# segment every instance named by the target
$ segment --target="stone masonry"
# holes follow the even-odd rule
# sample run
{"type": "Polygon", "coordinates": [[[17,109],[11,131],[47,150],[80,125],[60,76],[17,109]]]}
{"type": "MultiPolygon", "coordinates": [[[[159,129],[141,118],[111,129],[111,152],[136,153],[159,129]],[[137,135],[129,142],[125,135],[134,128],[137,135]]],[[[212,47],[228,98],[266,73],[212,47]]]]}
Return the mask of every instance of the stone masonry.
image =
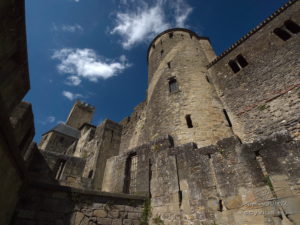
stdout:
{"type": "Polygon", "coordinates": [[[65,123],[58,124],[43,135],[39,144],[32,143],[34,132],[33,116],[31,104],[21,100],[29,88],[24,19],[24,1],[7,0],[0,4],[1,26],[6,33],[0,37],[5,44],[0,53],[0,59],[4,66],[0,68],[0,104],[4,107],[0,112],[0,143],[1,167],[0,224],[23,225],[147,225],[300,225],[300,215],[300,139],[300,94],[299,90],[300,14],[300,1],[294,0],[287,3],[220,55],[216,56],[208,38],[199,36],[191,30],[176,28],[164,31],[151,42],[148,51],[148,86],[146,100],[136,106],[132,114],[118,123],[108,119],[97,125],[91,124],[95,107],[81,101],[76,101],[65,123]]]}

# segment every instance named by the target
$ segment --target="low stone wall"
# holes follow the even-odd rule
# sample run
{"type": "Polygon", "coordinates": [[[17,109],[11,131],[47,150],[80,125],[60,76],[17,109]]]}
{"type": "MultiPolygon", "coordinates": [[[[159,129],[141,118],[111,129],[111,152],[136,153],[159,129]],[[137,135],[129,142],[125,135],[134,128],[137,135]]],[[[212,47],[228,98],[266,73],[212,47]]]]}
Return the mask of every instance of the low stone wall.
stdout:
{"type": "Polygon", "coordinates": [[[114,192],[120,192],[124,190],[125,181],[126,162],[132,153],[137,155],[137,177],[135,189],[133,193],[151,196],[151,208],[152,216],[149,221],[151,225],[162,223],[166,225],[197,224],[239,225],[244,224],[255,225],[300,224],[300,190],[299,182],[300,176],[299,171],[300,142],[292,139],[287,132],[279,132],[271,136],[249,143],[241,143],[237,137],[226,138],[220,141],[215,145],[199,148],[193,143],[189,143],[180,146],[174,147],[170,136],[163,137],[153,142],[138,147],[125,154],[114,157],[108,160],[104,183],[104,190],[114,192]]]}
{"type": "Polygon", "coordinates": [[[40,183],[35,183],[23,190],[23,193],[16,209],[14,218],[10,225],[41,225],[97,225],[136,225],[140,224],[140,219],[143,212],[143,206],[146,198],[136,196],[120,194],[114,194],[101,192],[87,191],[55,185],[44,184],[40,183]]]}

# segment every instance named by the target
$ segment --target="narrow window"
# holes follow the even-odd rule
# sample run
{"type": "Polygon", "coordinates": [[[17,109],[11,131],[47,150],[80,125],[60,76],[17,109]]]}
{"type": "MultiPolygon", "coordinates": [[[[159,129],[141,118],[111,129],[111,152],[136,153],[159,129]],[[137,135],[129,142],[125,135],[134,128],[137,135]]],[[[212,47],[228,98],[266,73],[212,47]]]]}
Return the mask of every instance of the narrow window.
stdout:
{"type": "Polygon", "coordinates": [[[64,140],[64,137],[60,137],[59,141],[61,144],[64,140]]]}
{"type": "Polygon", "coordinates": [[[169,38],[173,38],[173,32],[172,32],[170,33],[169,34],[169,38]]]}
{"type": "Polygon", "coordinates": [[[163,42],[163,41],[161,40],[160,42],[162,46],[163,42]]]}
{"type": "Polygon", "coordinates": [[[171,67],[171,62],[169,62],[167,63],[169,70],[171,67]]]}
{"type": "Polygon", "coordinates": [[[152,44],[152,48],[155,49],[155,44],[152,44]]]}
{"type": "Polygon", "coordinates": [[[137,169],[138,159],[136,153],[132,153],[134,154],[129,155],[126,161],[125,175],[124,190],[123,188],[124,193],[129,193],[131,194],[136,192],[136,188],[137,182],[136,183],[137,177],[137,169]]]}
{"type": "Polygon", "coordinates": [[[186,121],[188,128],[193,128],[192,119],[191,120],[191,115],[186,115],[185,119],[186,117],[186,121]]]}
{"type": "Polygon", "coordinates": [[[248,63],[245,58],[241,55],[238,55],[236,58],[237,61],[242,68],[243,68],[248,65],[248,63]]]}
{"type": "Polygon", "coordinates": [[[276,28],[275,30],[274,28],[274,33],[280,38],[285,41],[289,39],[290,37],[291,39],[291,36],[288,32],[281,28],[276,28]]]}
{"type": "Polygon", "coordinates": [[[294,34],[298,33],[299,31],[300,33],[300,29],[299,25],[294,22],[290,20],[286,20],[284,24],[285,26],[288,30],[289,31],[294,34]]]}
{"type": "Polygon", "coordinates": [[[61,160],[59,161],[59,165],[56,175],[56,179],[59,180],[61,179],[63,172],[66,162],[66,160],[61,160]]]}
{"type": "Polygon", "coordinates": [[[226,119],[229,127],[232,127],[232,124],[226,110],[224,109],[223,108],[223,112],[226,119]]]}
{"type": "Polygon", "coordinates": [[[88,178],[92,178],[93,174],[93,170],[90,170],[88,176],[88,178]]]}
{"type": "Polygon", "coordinates": [[[235,61],[231,60],[230,60],[228,64],[230,66],[234,73],[238,73],[236,72],[240,71],[240,69],[238,65],[235,61]]]}
{"type": "Polygon", "coordinates": [[[206,74],[206,79],[209,84],[210,82],[210,81],[207,75],[206,74]]]}
{"type": "Polygon", "coordinates": [[[192,39],[193,38],[193,34],[191,32],[190,34],[190,38],[192,39]]]}
{"type": "Polygon", "coordinates": [[[114,132],[112,129],[111,134],[111,138],[110,142],[112,143],[113,142],[114,132]]]}
{"type": "Polygon", "coordinates": [[[178,89],[179,91],[177,82],[176,78],[170,78],[169,81],[169,91],[170,93],[174,93],[178,91],[178,89]]]}
{"type": "Polygon", "coordinates": [[[165,50],[161,50],[160,55],[161,53],[161,57],[163,55],[164,51],[165,50]]]}

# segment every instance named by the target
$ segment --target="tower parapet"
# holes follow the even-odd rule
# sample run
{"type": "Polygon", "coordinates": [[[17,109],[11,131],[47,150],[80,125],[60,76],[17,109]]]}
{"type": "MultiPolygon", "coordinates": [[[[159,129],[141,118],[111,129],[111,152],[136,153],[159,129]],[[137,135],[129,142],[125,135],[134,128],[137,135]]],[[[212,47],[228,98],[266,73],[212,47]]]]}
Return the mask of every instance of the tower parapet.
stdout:
{"type": "Polygon", "coordinates": [[[175,145],[191,142],[195,142],[200,146],[205,146],[213,144],[222,139],[232,135],[232,131],[230,125],[226,120],[224,113],[222,104],[215,91],[214,86],[210,83],[206,66],[214,56],[214,53],[207,37],[200,37],[195,33],[186,29],[177,28],[168,30],[158,35],[152,42],[148,51],[148,85],[146,117],[143,140],[150,141],[157,137],[168,134],[174,137],[175,145]]]}
{"type": "Polygon", "coordinates": [[[78,100],[74,105],[67,119],[66,124],[74,128],[79,129],[82,125],[86,123],[90,123],[92,119],[94,111],[95,111],[95,107],[89,104],[82,102],[78,100]]]}

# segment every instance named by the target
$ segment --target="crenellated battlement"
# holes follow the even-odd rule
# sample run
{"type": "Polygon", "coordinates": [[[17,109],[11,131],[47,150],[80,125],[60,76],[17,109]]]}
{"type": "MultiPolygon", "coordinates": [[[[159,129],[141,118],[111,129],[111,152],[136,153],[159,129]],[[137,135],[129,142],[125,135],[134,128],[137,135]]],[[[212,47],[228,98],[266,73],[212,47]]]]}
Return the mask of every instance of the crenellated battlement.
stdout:
{"type": "Polygon", "coordinates": [[[95,107],[90,104],[87,103],[79,100],[77,100],[75,104],[76,105],[81,108],[91,112],[94,112],[95,111],[95,107]]]}

